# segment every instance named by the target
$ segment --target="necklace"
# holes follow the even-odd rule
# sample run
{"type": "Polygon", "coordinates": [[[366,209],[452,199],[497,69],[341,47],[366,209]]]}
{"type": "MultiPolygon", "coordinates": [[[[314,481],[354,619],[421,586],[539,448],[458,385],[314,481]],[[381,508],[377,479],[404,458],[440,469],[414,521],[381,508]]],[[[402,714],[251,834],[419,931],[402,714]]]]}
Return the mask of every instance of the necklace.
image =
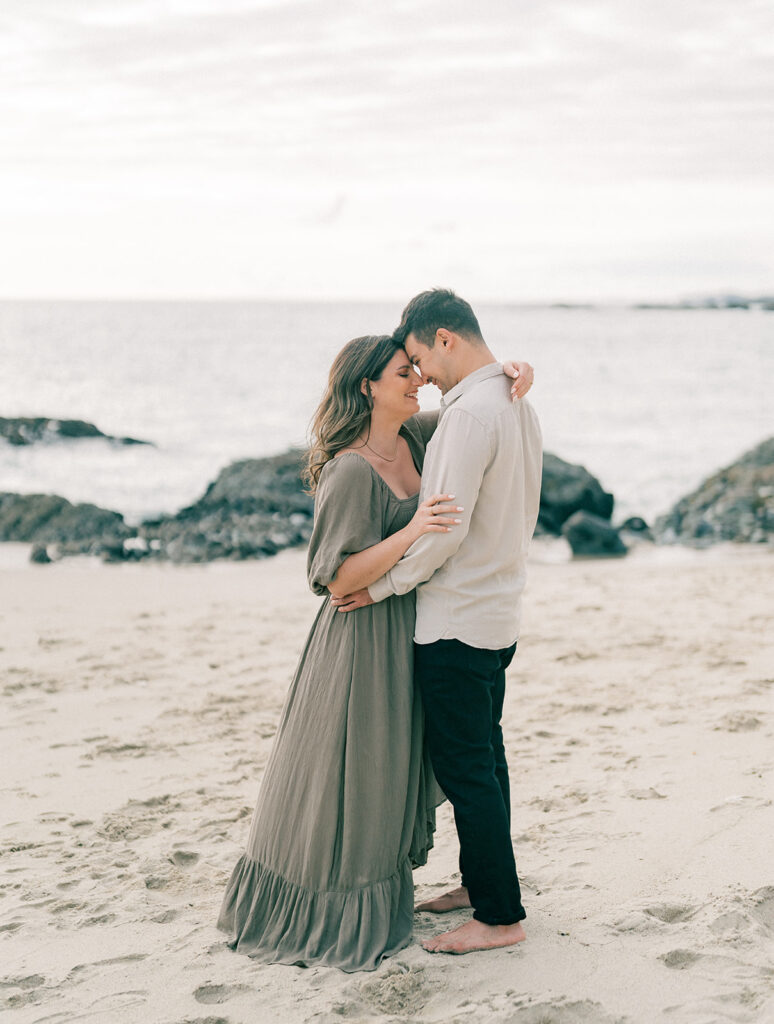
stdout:
{"type": "Polygon", "coordinates": [[[380,458],[389,463],[394,462],[397,457],[398,446],[398,442],[396,438],[396,443],[395,454],[393,458],[389,459],[382,455],[376,451],[369,445],[367,441],[363,443],[365,446],[380,458]]]}

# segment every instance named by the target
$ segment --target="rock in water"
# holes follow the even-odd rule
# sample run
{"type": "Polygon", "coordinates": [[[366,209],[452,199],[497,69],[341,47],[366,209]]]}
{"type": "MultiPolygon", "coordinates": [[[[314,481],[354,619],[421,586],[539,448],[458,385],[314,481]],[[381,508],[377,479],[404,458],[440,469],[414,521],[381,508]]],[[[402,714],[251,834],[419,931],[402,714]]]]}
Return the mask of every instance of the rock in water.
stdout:
{"type": "Polygon", "coordinates": [[[671,511],[657,521],[655,527],[657,538],[664,543],[678,542],[700,546],[705,546],[722,541],[757,543],[774,542],[774,438],[769,438],[735,462],[706,479],[695,491],[678,501],[671,511]]]}
{"type": "Polygon", "coordinates": [[[20,417],[10,418],[0,417],[0,437],[4,437],[9,443],[18,446],[29,445],[38,442],[59,439],[67,439],[98,438],[126,445],[152,444],[150,442],[128,437],[116,437],[105,434],[93,424],[86,421],[76,420],[64,420],[41,417],[20,417]]]}
{"type": "Polygon", "coordinates": [[[655,543],[655,538],[653,532],[644,519],[639,516],[633,516],[628,518],[618,526],[618,533],[622,540],[627,546],[638,545],[645,543],[655,543]]]}
{"type": "Polygon", "coordinates": [[[609,520],[612,514],[614,501],[613,495],[604,491],[599,481],[582,466],[571,464],[550,453],[544,453],[539,518],[538,523],[546,532],[557,535],[561,532],[562,526],[575,512],[586,511],[604,520],[609,520]]]}
{"type": "Polygon", "coordinates": [[[635,534],[641,534],[645,536],[651,533],[650,529],[646,521],[641,516],[633,516],[628,518],[620,525],[619,529],[628,531],[635,534]]]}
{"type": "Polygon", "coordinates": [[[616,529],[605,519],[584,511],[577,511],[563,524],[562,533],[570,543],[574,556],[615,557],[625,555],[627,550],[616,529]]]}
{"type": "Polygon", "coordinates": [[[32,548],[29,558],[30,562],[37,564],[50,564],[52,560],[49,556],[46,546],[41,544],[35,544],[32,548]]]}

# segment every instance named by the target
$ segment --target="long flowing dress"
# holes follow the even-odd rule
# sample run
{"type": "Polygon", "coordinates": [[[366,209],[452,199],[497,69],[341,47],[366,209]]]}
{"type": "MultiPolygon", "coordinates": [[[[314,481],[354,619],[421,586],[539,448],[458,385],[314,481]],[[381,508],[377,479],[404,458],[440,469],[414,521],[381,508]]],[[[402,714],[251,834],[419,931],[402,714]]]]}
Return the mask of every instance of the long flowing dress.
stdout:
{"type": "MultiPolygon", "coordinates": [[[[217,923],[232,948],[268,963],[335,966],[345,971],[370,970],[411,941],[413,917],[412,867],[425,863],[435,828],[435,808],[444,798],[434,778],[423,739],[423,715],[420,699],[413,686],[414,593],[394,597],[351,613],[339,614],[331,605],[327,588],[346,556],[372,546],[406,525],[417,508],[417,496],[399,499],[361,454],[346,452],[325,465],[315,499],[315,524],[307,557],[310,587],[325,598],[308,636],[289,691],[252,820],[247,845],[228,882],[217,923]]],[[[401,428],[419,472],[435,417],[420,413],[401,428]]]]}

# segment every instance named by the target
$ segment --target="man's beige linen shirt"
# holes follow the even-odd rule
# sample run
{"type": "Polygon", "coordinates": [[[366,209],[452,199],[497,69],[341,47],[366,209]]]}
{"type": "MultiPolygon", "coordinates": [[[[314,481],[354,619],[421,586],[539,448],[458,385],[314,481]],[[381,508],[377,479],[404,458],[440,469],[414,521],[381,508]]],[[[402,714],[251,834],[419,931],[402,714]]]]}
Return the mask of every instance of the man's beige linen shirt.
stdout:
{"type": "Polygon", "coordinates": [[[521,594],[525,583],[527,549],[537,521],[542,468],[542,438],[537,416],[526,400],[511,401],[511,383],[499,363],[491,363],[469,374],[443,397],[438,427],[427,447],[421,484],[420,502],[435,494],[455,494],[455,502],[465,510],[455,516],[463,521],[449,532],[424,534],[392,569],[367,589],[375,602],[417,588],[415,642],[426,645],[440,639],[456,639],[476,648],[501,649],[509,646],[519,637],[521,594]]]}

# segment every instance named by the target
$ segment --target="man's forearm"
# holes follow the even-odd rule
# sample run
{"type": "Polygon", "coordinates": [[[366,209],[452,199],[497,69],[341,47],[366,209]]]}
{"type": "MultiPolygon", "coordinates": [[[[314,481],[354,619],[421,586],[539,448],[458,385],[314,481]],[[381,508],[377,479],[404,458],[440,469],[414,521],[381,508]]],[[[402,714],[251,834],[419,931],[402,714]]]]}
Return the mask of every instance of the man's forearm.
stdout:
{"type": "Polygon", "coordinates": [[[368,591],[375,603],[397,594],[405,594],[428,580],[458,549],[467,533],[469,518],[465,519],[464,526],[458,526],[450,534],[439,534],[425,535],[414,542],[400,561],[374,582],[367,585],[368,591]]]}

